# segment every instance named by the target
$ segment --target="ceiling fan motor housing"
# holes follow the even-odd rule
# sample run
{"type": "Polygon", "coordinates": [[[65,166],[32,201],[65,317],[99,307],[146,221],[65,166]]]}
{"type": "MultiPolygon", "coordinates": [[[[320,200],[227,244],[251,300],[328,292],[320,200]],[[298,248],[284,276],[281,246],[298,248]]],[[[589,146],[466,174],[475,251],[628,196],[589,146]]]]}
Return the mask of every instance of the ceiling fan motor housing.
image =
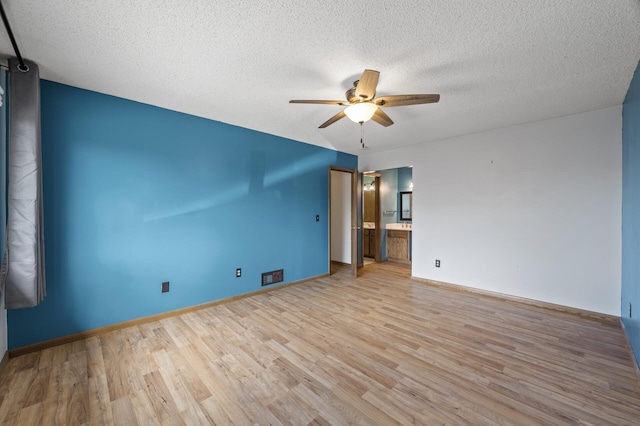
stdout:
{"type": "MultiPolygon", "coordinates": [[[[356,94],[356,88],[360,80],[356,80],[353,84],[353,87],[349,89],[345,92],[345,96],[348,102],[352,104],[354,103],[363,102],[367,101],[367,99],[357,97],[356,94]]],[[[371,97],[372,100],[375,96],[375,91],[374,93],[371,97]]]]}
{"type": "Polygon", "coordinates": [[[355,93],[356,93],[356,85],[357,81],[356,80],[353,87],[349,89],[345,92],[345,96],[348,102],[351,103],[357,102],[358,100],[355,93]]]}

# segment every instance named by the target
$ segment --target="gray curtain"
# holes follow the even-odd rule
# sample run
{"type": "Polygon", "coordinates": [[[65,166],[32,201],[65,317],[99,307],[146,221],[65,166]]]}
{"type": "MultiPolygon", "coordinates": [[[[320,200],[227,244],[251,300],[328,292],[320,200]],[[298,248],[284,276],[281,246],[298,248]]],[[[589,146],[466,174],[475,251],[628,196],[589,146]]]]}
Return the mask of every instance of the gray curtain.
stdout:
{"type": "Polygon", "coordinates": [[[9,109],[9,133],[6,248],[2,266],[2,277],[5,288],[5,304],[7,309],[32,307],[40,303],[46,294],[45,285],[43,217],[40,118],[40,91],[39,70],[35,63],[25,60],[29,71],[20,71],[17,59],[9,59],[8,105],[9,109]]]}

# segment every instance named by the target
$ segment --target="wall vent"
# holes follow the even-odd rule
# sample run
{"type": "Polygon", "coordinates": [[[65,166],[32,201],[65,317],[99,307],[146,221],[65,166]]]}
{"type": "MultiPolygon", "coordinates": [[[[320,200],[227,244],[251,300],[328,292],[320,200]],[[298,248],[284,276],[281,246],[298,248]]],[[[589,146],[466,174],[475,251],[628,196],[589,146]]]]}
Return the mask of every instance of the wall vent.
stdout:
{"type": "Polygon", "coordinates": [[[262,273],[262,286],[264,286],[280,282],[282,282],[284,279],[283,269],[279,269],[281,270],[278,270],[262,273]]]}

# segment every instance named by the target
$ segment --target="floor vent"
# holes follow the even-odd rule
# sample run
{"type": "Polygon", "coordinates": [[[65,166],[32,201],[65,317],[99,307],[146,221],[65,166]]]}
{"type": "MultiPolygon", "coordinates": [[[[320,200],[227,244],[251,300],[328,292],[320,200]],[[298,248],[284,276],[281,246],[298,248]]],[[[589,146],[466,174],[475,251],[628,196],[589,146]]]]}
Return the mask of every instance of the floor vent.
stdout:
{"type": "Polygon", "coordinates": [[[279,269],[281,270],[277,270],[269,272],[262,273],[262,286],[264,286],[280,282],[282,282],[284,279],[283,269],[279,269]]]}

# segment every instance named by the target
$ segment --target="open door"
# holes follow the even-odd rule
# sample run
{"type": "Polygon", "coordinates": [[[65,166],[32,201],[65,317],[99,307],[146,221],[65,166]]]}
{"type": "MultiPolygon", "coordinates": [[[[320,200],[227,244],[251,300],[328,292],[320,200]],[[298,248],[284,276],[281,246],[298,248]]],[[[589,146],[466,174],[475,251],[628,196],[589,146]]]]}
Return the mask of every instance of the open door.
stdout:
{"type": "Polygon", "coordinates": [[[331,166],[329,170],[329,270],[331,274],[331,262],[349,265],[350,273],[356,278],[358,273],[358,229],[357,202],[357,169],[349,169],[331,166]]]}

